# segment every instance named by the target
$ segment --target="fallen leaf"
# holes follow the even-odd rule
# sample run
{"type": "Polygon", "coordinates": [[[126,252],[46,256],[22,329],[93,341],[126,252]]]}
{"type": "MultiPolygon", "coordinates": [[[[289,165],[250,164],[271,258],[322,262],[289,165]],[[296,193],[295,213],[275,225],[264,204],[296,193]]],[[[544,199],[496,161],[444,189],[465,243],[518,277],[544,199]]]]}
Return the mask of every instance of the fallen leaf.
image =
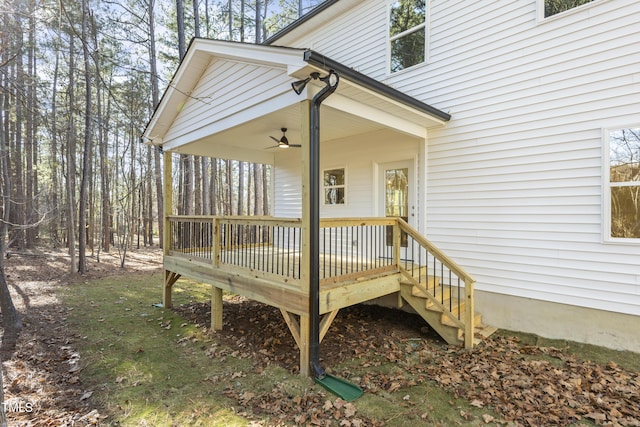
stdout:
{"type": "Polygon", "coordinates": [[[470,401],[470,405],[473,406],[480,408],[482,408],[484,407],[484,403],[481,401],[477,399],[470,401]]]}
{"type": "Polygon", "coordinates": [[[488,424],[494,421],[495,419],[496,418],[489,414],[483,414],[482,417],[485,424],[488,424]]]}
{"type": "Polygon", "coordinates": [[[601,422],[606,421],[606,416],[604,413],[600,413],[593,412],[586,414],[584,417],[592,419],[597,422],[601,422]]]}

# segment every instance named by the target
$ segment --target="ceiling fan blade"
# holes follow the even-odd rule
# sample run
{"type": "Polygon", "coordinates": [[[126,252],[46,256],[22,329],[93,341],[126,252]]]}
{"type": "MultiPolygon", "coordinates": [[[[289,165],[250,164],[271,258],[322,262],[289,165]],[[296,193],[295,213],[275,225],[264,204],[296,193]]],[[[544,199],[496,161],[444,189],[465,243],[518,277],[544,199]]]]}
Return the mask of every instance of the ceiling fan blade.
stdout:
{"type": "Polygon", "coordinates": [[[279,146],[277,145],[273,146],[272,146],[264,148],[264,149],[268,149],[279,148],[279,146]]]}
{"type": "Polygon", "coordinates": [[[277,143],[281,142],[280,141],[280,140],[272,136],[268,136],[277,143]]]}
{"type": "Polygon", "coordinates": [[[289,144],[289,147],[294,147],[298,148],[301,147],[301,144],[289,144]]]}

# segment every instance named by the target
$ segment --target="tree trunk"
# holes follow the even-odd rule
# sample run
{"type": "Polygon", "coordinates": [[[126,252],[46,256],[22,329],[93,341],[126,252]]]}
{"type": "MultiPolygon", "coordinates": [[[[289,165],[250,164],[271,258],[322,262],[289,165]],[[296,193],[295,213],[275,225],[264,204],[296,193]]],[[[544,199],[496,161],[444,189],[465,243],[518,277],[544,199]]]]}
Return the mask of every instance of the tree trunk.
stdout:
{"type": "Polygon", "coordinates": [[[198,38],[200,37],[200,25],[199,14],[199,10],[198,6],[199,0],[193,0],[193,4],[194,24],[194,36],[198,38]]]}
{"type": "Polygon", "coordinates": [[[233,40],[233,4],[232,0],[228,0],[228,31],[229,37],[228,35],[228,40],[233,40]]]}
{"type": "Polygon", "coordinates": [[[193,215],[194,199],[193,170],[193,156],[189,155],[185,155],[183,158],[184,165],[183,168],[184,173],[183,180],[184,178],[183,190],[184,200],[183,205],[184,215],[193,215]]]}
{"type": "Polygon", "coordinates": [[[69,110],[67,128],[67,136],[66,159],[67,174],[66,178],[67,182],[67,235],[70,258],[70,268],[72,273],[77,272],[75,229],[75,176],[76,172],[75,163],[76,140],[74,116],[75,110],[75,81],[74,76],[75,72],[74,59],[74,38],[71,34],[69,45],[69,69],[68,108],[69,110]]]}
{"type": "Polygon", "coordinates": [[[226,160],[226,183],[227,199],[225,215],[233,215],[233,193],[232,166],[233,162],[230,160],[226,160]]]}
{"type": "MultiPolygon", "coordinates": [[[[150,62],[150,72],[152,95],[152,108],[154,111],[159,102],[160,95],[159,91],[157,65],[157,58],[155,36],[155,27],[154,10],[155,0],[149,0],[148,14],[149,18],[149,34],[150,46],[149,50],[150,62]]],[[[156,148],[154,151],[154,173],[156,193],[158,221],[159,243],[161,247],[163,246],[164,222],[164,199],[162,178],[161,159],[160,150],[156,148]]]]}
{"type": "Polygon", "coordinates": [[[263,205],[263,215],[270,215],[269,191],[269,187],[267,179],[268,179],[267,174],[267,169],[266,165],[262,165],[262,177],[263,193],[262,197],[263,205]]]}
{"type": "Polygon", "coordinates": [[[92,147],[92,80],[89,49],[88,20],[91,15],[88,5],[88,0],[83,0],[82,9],[83,9],[82,20],[83,54],[85,81],[85,113],[82,174],[80,190],[79,219],[78,224],[79,246],[79,253],[78,272],[82,274],[86,273],[87,269],[86,257],[87,235],[87,225],[89,186],[91,169],[92,147]]]}
{"type": "Polygon", "coordinates": [[[57,167],[58,159],[58,145],[57,138],[58,134],[57,123],[57,84],[59,72],[59,63],[60,51],[56,47],[54,70],[52,88],[51,115],[50,125],[51,141],[51,154],[50,167],[52,171],[51,178],[51,189],[52,221],[52,233],[51,237],[56,247],[60,241],[60,237],[58,233],[60,228],[60,203],[58,199],[58,194],[59,188],[57,167]]]}
{"type": "MultiPolygon", "coordinates": [[[[23,94],[25,93],[23,63],[21,50],[15,56],[15,85],[16,85],[14,98],[15,106],[15,131],[13,141],[13,173],[15,178],[13,187],[14,193],[11,197],[14,201],[14,205],[9,222],[20,225],[25,225],[25,196],[23,176],[23,124],[24,112],[23,108],[24,102],[23,94]]],[[[23,227],[14,227],[11,233],[11,238],[14,246],[20,251],[25,249],[25,235],[23,227]]],[[[20,22],[18,19],[17,45],[20,50],[22,49],[23,41],[23,36],[20,22]]]]}
{"type": "Polygon", "coordinates": [[[25,240],[26,247],[32,248],[36,245],[37,226],[35,225],[37,219],[34,195],[38,193],[37,184],[36,168],[37,162],[37,151],[35,147],[36,126],[37,116],[36,110],[35,81],[35,17],[34,4],[29,2],[30,11],[29,15],[28,56],[27,75],[25,79],[26,86],[26,131],[25,144],[26,166],[26,198],[25,202],[26,216],[26,222],[29,226],[26,230],[25,240]]]}
{"type": "Polygon", "coordinates": [[[209,166],[210,164],[210,158],[206,157],[201,157],[202,179],[202,194],[203,200],[202,205],[203,215],[211,215],[211,187],[209,166]]]}
{"type": "Polygon", "coordinates": [[[244,167],[245,163],[239,160],[238,165],[238,186],[237,209],[237,215],[244,215],[244,194],[245,190],[244,175],[244,167]]]}
{"type": "Polygon", "coordinates": [[[263,184],[261,178],[261,168],[264,166],[260,164],[254,164],[253,174],[254,176],[254,215],[263,215],[263,212],[260,211],[263,207],[262,198],[262,186],[263,184]]]}
{"type": "Polygon", "coordinates": [[[245,32],[244,28],[245,14],[245,0],[241,0],[240,2],[241,6],[240,13],[240,41],[243,42],[245,41],[245,32]]]}
{"type": "Polygon", "coordinates": [[[182,60],[186,52],[185,42],[184,23],[184,15],[183,0],[176,0],[176,13],[178,36],[178,43],[179,59],[182,60]]]}
{"type": "Polygon", "coordinates": [[[202,188],[202,179],[201,164],[201,160],[199,156],[193,156],[194,176],[194,200],[195,204],[194,209],[194,215],[203,215],[203,210],[202,195],[203,197],[202,188]]]}
{"type": "MultiPolygon", "coordinates": [[[[3,90],[0,90],[0,175],[2,182],[1,190],[2,202],[2,221],[0,225],[0,312],[2,316],[2,326],[4,330],[0,355],[0,367],[1,369],[1,361],[9,359],[14,350],[22,324],[9,291],[4,270],[4,258],[6,250],[6,240],[11,209],[11,189],[12,185],[10,171],[10,164],[8,156],[9,120],[9,94],[3,90]]],[[[7,76],[7,67],[3,65],[0,69],[0,88],[10,87],[7,76]]],[[[4,408],[4,395],[1,388],[2,383],[0,382],[0,403],[2,407],[0,413],[0,421],[6,422],[4,408]]],[[[0,64],[5,64],[8,60],[8,52],[0,50],[0,64]]],[[[7,28],[8,20],[5,15],[4,23],[7,28]]],[[[0,368],[0,381],[2,377],[2,371],[0,368]]],[[[1,33],[0,42],[3,42],[1,33]]]]}
{"type": "Polygon", "coordinates": [[[220,212],[218,208],[219,204],[219,196],[220,194],[218,190],[219,171],[218,170],[218,158],[213,158],[211,162],[210,188],[211,194],[211,215],[216,215],[220,212]]]}
{"type": "Polygon", "coordinates": [[[258,44],[262,42],[261,33],[261,16],[260,7],[261,3],[260,0],[256,0],[255,21],[255,43],[258,44]]]}

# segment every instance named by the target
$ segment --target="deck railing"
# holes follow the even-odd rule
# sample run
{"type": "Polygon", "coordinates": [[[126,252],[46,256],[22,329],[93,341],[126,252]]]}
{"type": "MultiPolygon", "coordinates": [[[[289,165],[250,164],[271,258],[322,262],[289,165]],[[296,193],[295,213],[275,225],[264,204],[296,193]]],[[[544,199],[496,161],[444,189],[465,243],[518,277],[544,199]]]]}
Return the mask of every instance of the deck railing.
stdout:
{"type": "MultiPolygon", "coordinates": [[[[335,283],[388,272],[399,272],[410,282],[423,291],[430,304],[437,306],[452,323],[465,332],[465,344],[469,349],[473,344],[474,320],[473,291],[474,279],[420,233],[400,218],[351,218],[321,219],[320,226],[320,284],[335,283]]],[[[217,267],[246,269],[254,273],[283,277],[293,282],[301,279],[302,223],[300,219],[290,219],[262,217],[169,216],[170,234],[168,255],[187,257],[192,260],[209,263],[217,267]]]]}
{"type": "Polygon", "coordinates": [[[400,271],[409,281],[422,290],[429,300],[430,304],[437,306],[450,321],[464,331],[466,348],[472,348],[474,336],[474,310],[473,289],[475,281],[469,274],[421,234],[402,219],[398,219],[397,231],[393,234],[396,241],[395,249],[400,252],[399,257],[400,262],[399,267],[400,271]]]}
{"type": "Polygon", "coordinates": [[[320,279],[325,282],[337,282],[359,277],[365,274],[370,275],[395,270],[397,271],[393,256],[393,246],[386,240],[387,228],[393,226],[396,222],[395,218],[366,218],[348,219],[341,218],[337,219],[320,219],[320,279]]]}
{"type": "MultiPolygon", "coordinates": [[[[219,266],[233,266],[300,280],[302,236],[300,220],[266,217],[219,217],[169,216],[170,240],[169,255],[187,257],[192,260],[214,263],[219,266]]],[[[392,243],[389,238],[389,230],[397,221],[393,218],[323,219],[320,226],[320,278],[322,283],[342,281],[368,274],[378,274],[397,269],[392,243]]]]}
{"type": "Polygon", "coordinates": [[[196,259],[210,262],[213,258],[213,241],[215,222],[216,217],[208,216],[169,216],[169,247],[167,251],[169,255],[185,256],[196,259]]]}
{"type": "Polygon", "coordinates": [[[282,219],[266,217],[222,217],[217,219],[218,245],[216,252],[219,265],[227,265],[245,268],[255,271],[296,279],[300,279],[301,270],[300,263],[300,252],[302,244],[301,221],[297,219],[282,219]]]}

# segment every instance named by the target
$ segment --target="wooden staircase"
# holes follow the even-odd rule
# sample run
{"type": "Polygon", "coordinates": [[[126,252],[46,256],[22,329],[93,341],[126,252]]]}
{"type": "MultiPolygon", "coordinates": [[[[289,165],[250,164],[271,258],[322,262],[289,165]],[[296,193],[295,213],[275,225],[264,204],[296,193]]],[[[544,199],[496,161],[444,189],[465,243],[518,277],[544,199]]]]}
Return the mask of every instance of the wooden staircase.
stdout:
{"type": "MultiPolygon", "coordinates": [[[[464,337],[466,310],[466,301],[464,288],[452,287],[440,284],[439,278],[422,276],[418,281],[409,276],[401,281],[401,297],[450,345],[464,345],[465,341],[464,337]]],[[[474,335],[473,344],[477,344],[495,332],[497,328],[482,324],[482,315],[474,311],[473,316],[474,335]]]]}

